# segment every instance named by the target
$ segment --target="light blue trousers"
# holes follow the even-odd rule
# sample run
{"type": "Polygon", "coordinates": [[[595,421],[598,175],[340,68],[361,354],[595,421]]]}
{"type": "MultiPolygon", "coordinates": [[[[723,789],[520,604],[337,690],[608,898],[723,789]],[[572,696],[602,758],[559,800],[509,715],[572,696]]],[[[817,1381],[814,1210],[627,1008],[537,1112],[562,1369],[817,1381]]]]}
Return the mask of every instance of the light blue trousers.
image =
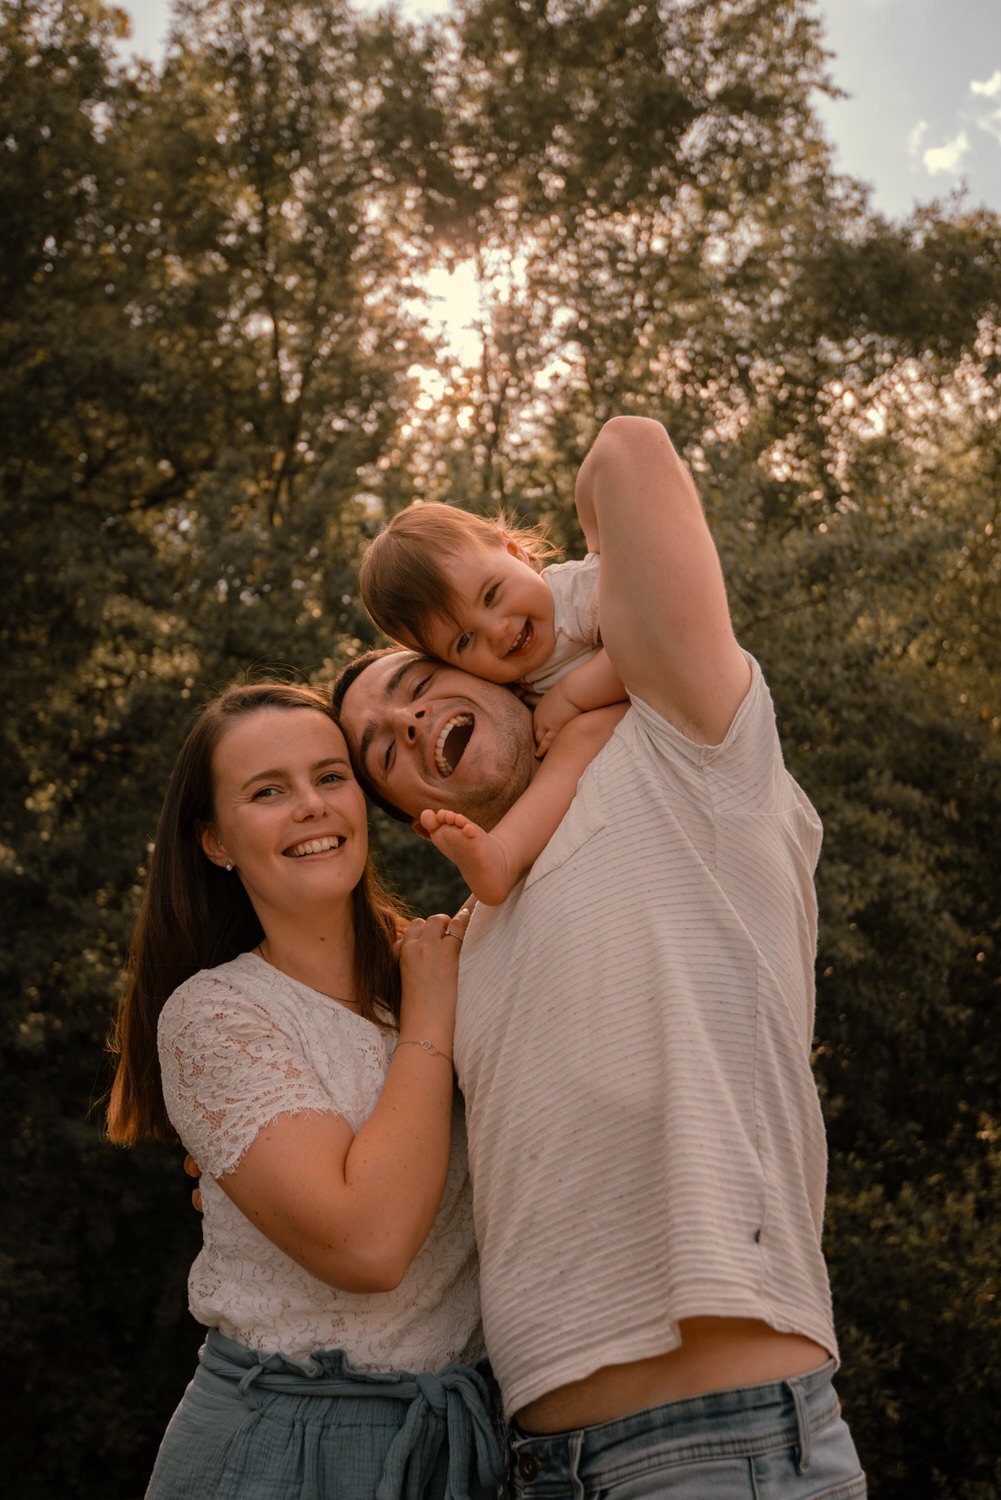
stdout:
{"type": "Polygon", "coordinates": [[[496,1500],[503,1468],[496,1390],[486,1361],[447,1368],[433,1375],[354,1372],[342,1350],[315,1353],[310,1370],[280,1355],[260,1355],[210,1329],[199,1356],[199,1365],[165,1433],[147,1492],[147,1500],[496,1500]]]}

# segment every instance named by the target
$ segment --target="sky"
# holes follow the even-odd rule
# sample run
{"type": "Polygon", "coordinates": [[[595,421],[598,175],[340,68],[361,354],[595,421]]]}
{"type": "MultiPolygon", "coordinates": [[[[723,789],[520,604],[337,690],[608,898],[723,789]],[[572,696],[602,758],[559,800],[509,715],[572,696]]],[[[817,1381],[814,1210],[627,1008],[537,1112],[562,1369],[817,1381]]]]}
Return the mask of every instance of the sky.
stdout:
{"type": "Polygon", "coordinates": [[[837,167],[873,186],[875,207],[893,218],[909,214],[916,204],[942,198],[965,186],[968,206],[985,206],[1001,212],[1001,0],[825,0],[817,7],[824,19],[828,49],[835,54],[828,64],[834,80],[851,98],[817,103],[828,133],[837,150],[837,167]]]}
{"type": "MultiPolygon", "coordinates": [[[[1001,0],[818,0],[816,8],[824,20],[832,78],[850,97],[839,101],[818,100],[818,107],[837,152],[836,168],[871,184],[874,206],[893,219],[908,215],[914,207],[965,188],[967,207],[985,206],[1001,212],[1001,0]]],[[[117,0],[133,16],[133,38],[125,49],[155,58],[167,28],[171,0],[117,0]]],[[[404,8],[428,14],[448,7],[448,0],[404,0],[404,8]]]]}

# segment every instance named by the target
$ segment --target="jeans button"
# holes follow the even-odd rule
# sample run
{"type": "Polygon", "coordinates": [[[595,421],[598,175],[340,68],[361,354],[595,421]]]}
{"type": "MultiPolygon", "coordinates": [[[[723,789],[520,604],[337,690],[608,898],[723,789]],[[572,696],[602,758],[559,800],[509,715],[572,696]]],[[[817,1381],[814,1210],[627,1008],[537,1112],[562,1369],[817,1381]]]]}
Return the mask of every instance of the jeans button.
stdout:
{"type": "Polygon", "coordinates": [[[519,1477],[526,1480],[532,1480],[537,1476],[541,1467],[539,1460],[531,1454],[523,1454],[518,1457],[517,1468],[519,1477]]]}

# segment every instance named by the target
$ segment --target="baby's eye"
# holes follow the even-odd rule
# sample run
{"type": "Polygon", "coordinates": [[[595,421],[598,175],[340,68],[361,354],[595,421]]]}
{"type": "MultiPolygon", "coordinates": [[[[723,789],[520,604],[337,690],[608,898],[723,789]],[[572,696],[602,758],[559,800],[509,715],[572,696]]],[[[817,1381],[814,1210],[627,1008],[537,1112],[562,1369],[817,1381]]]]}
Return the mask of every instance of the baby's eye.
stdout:
{"type": "Polygon", "coordinates": [[[498,590],[497,585],[494,585],[488,588],[484,596],[484,603],[489,606],[495,601],[498,590]]]}
{"type": "Polygon", "coordinates": [[[457,639],[455,647],[456,651],[460,653],[467,649],[472,639],[472,634],[469,632],[465,632],[457,639]]]}

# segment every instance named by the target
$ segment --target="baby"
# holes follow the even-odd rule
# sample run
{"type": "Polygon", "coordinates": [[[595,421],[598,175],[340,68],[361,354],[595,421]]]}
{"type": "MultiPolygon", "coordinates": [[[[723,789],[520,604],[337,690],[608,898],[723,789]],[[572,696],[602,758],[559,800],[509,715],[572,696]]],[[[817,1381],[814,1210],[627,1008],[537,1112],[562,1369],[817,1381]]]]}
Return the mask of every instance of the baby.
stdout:
{"type": "Polygon", "coordinates": [[[545,761],[519,800],[489,832],[454,811],[424,810],[419,827],[458,867],[472,892],[487,905],[503,901],[549,840],[572,801],[581,772],[606,741],[625,708],[623,687],[601,645],[598,618],[598,555],[592,552],[583,561],[542,565],[556,553],[539,529],[511,526],[503,515],[493,520],[445,504],[416,502],[397,514],[367,548],[359,573],[360,596],[372,620],[390,639],[493,682],[518,686],[539,697],[534,710],[536,752],[545,761]]]}

